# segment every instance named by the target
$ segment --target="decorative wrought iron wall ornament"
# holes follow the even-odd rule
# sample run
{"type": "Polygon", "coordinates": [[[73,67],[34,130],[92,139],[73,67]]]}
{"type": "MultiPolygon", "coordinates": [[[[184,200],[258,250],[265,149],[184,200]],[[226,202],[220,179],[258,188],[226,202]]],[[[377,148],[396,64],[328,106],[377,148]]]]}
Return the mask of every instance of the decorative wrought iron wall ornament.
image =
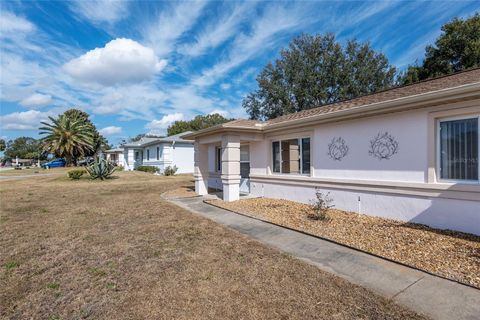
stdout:
{"type": "Polygon", "coordinates": [[[374,157],[380,160],[384,159],[389,160],[394,154],[398,153],[399,148],[399,144],[394,137],[387,132],[379,133],[374,139],[370,141],[370,147],[369,154],[374,157]]]}
{"type": "Polygon", "coordinates": [[[327,153],[330,158],[337,161],[341,161],[341,159],[345,157],[348,153],[349,148],[346,144],[345,140],[343,138],[339,137],[334,137],[328,146],[328,153],[327,153]]]}

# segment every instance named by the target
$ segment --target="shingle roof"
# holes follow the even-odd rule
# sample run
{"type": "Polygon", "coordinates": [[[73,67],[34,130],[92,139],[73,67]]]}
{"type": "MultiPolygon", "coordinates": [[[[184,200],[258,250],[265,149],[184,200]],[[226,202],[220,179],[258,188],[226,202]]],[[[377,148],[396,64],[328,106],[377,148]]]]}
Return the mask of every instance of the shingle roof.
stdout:
{"type": "Polygon", "coordinates": [[[191,133],[191,131],[187,131],[182,133],[166,137],[144,137],[139,140],[135,142],[125,144],[124,146],[127,147],[141,147],[152,144],[156,143],[167,142],[194,142],[191,140],[182,139],[181,136],[191,133]]]}
{"type": "MultiPolygon", "coordinates": [[[[418,82],[413,84],[396,87],[378,92],[362,96],[352,99],[324,105],[314,108],[282,116],[266,121],[239,119],[195,132],[187,138],[195,137],[196,134],[201,133],[214,132],[219,129],[234,128],[243,128],[268,129],[270,125],[282,123],[287,121],[300,119],[318,115],[326,114],[358,107],[365,107],[376,103],[385,102],[408,97],[460,86],[475,83],[480,83],[480,68],[477,68],[453,74],[439,77],[418,82]]],[[[188,135],[184,133],[181,135],[188,135]]]]}
{"type": "Polygon", "coordinates": [[[338,102],[278,117],[267,121],[268,124],[278,123],[295,119],[303,118],[319,114],[325,114],[337,111],[344,110],[360,106],[366,106],[371,104],[393,100],[406,97],[440,90],[468,84],[480,82],[480,68],[470,70],[461,72],[452,75],[444,76],[423,81],[408,85],[396,87],[375,93],[348,100],[338,102]]]}

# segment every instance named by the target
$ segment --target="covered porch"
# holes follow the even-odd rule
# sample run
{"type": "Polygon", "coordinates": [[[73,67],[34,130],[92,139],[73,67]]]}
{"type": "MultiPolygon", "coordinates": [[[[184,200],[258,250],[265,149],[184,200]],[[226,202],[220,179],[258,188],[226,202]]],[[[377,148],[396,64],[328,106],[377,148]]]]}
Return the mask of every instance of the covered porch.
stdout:
{"type": "Polygon", "coordinates": [[[226,201],[234,201],[239,200],[241,195],[246,197],[250,192],[250,147],[251,143],[264,139],[260,134],[256,133],[240,132],[230,132],[223,134],[219,133],[195,138],[195,165],[194,170],[195,192],[200,195],[205,195],[210,194],[215,195],[226,201]]]}

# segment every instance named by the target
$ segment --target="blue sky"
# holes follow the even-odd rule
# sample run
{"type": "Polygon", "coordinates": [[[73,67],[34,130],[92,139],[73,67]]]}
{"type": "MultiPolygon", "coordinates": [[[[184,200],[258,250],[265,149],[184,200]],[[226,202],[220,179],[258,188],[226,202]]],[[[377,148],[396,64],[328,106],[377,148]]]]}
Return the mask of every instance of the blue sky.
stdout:
{"type": "Polygon", "coordinates": [[[432,43],[439,34],[441,25],[456,17],[468,17],[480,9],[480,1],[385,2],[336,1],[268,2],[241,1],[211,2],[168,2],[72,1],[68,2],[2,1],[0,5],[0,48],[1,52],[0,95],[0,136],[8,140],[23,135],[37,137],[39,122],[73,107],[87,111],[98,128],[114,144],[125,138],[141,133],[163,134],[170,123],[180,119],[188,120],[196,115],[217,112],[229,117],[247,117],[241,106],[242,98],[256,86],[255,78],[265,64],[277,58],[280,49],[286,46],[292,38],[301,33],[320,33],[333,32],[342,43],[351,38],[370,42],[374,48],[386,54],[392,64],[401,69],[423,57],[425,45],[432,43]]]}

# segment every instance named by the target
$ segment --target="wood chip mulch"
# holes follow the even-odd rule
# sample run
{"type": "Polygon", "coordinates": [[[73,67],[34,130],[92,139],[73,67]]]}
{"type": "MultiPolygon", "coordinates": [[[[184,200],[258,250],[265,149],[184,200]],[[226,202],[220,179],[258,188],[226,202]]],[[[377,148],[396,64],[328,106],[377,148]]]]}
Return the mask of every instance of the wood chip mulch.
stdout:
{"type": "Polygon", "coordinates": [[[225,202],[221,200],[211,200],[207,202],[223,208],[248,215],[315,235],[396,261],[463,283],[480,288],[480,236],[458,232],[433,229],[426,226],[388,219],[330,209],[326,220],[315,220],[311,218],[312,211],[309,205],[283,200],[263,198],[243,199],[233,202],[225,202]]]}

